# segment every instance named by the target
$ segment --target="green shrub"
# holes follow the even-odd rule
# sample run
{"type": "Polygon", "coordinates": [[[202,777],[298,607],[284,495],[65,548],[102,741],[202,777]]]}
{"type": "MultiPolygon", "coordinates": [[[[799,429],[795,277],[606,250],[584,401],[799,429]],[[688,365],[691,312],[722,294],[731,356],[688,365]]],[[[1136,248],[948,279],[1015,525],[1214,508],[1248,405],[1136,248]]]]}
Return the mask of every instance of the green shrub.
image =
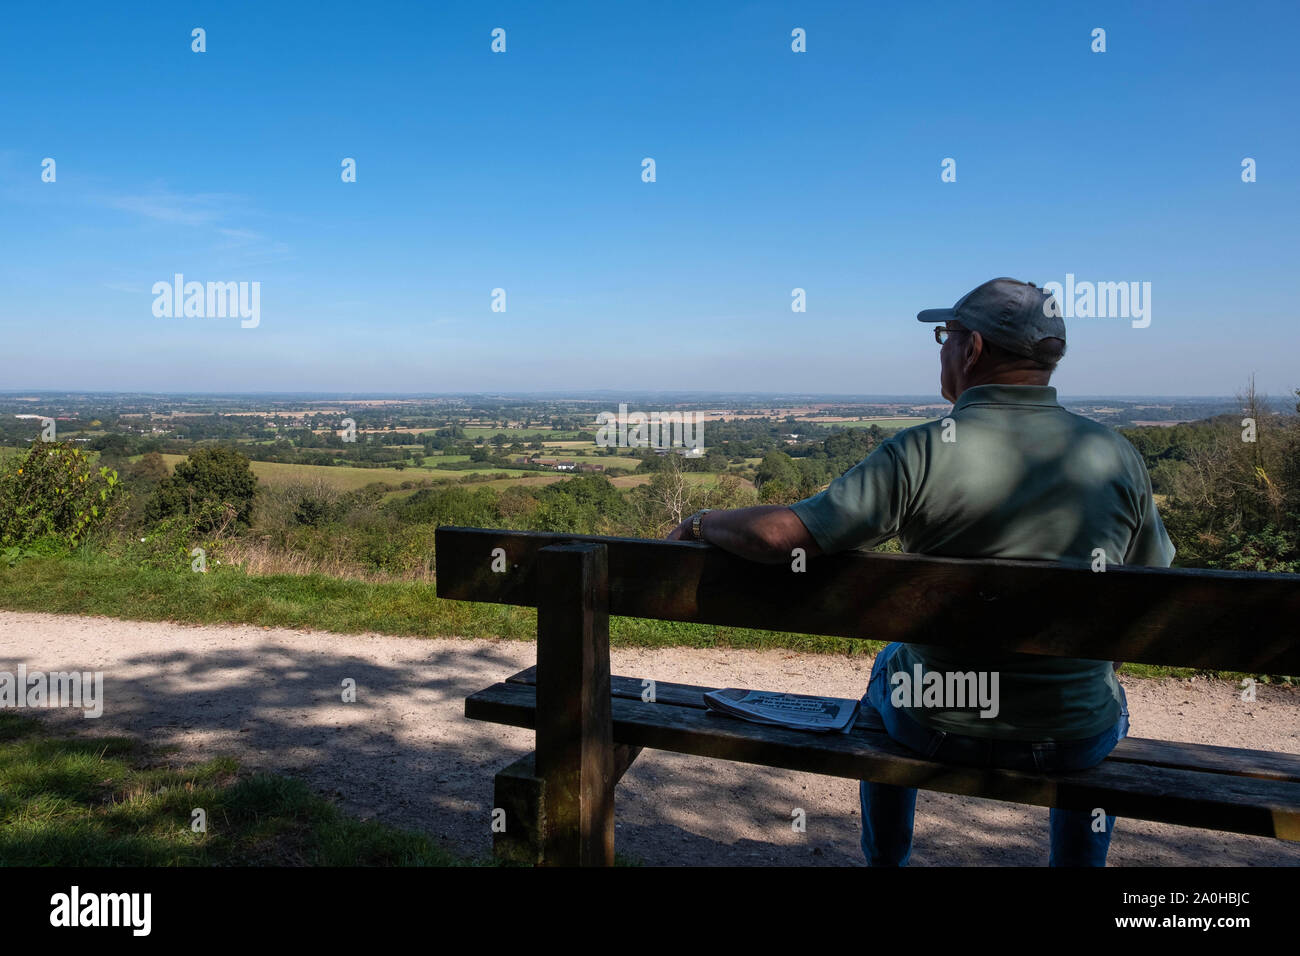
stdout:
{"type": "Polygon", "coordinates": [[[52,540],[69,549],[80,543],[93,528],[106,519],[115,500],[119,485],[117,472],[107,467],[95,468],[86,453],[68,443],[34,443],[26,455],[6,459],[0,469],[0,548],[24,548],[44,539],[47,548],[52,540]]]}
{"type": "Polygon", "coordinates": [[[172,475],[162,480],[145,510],[145,518],[151,522],[179,515],[194,517],[197,530],[221,532],[229,527],[246,528],[251,523],[258,482],[247,457],[230,447],[215,445],[197,449],[187,459],[176,464],[172,475]]]}
{"type": "Polygon", "coordinates": [[[208,570],[215,570],[221,558],[220,540],[205,539],[200,526],[210,524],[210,515],[207,520],[201,515],[177,515],[161,520],[138,539],[129,541],[123,556],[138,567],[169,571],[193,571],[199,558],[194,552],[196,548],[203,549],[202,559],[208,570]]]}

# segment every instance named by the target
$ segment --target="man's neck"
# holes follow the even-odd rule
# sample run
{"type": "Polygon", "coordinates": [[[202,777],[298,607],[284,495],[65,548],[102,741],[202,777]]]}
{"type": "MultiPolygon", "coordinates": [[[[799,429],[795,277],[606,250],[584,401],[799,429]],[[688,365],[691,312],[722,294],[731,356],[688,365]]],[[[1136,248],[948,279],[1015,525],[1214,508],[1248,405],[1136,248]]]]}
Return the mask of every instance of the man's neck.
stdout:
{"type": "Polygon", "coordinates": [[[1051,373],[1037,370],[1008,370],[981,376],[976,376],[965,382],[962,390],[983,385],[1049,386],[1051,373]]]}

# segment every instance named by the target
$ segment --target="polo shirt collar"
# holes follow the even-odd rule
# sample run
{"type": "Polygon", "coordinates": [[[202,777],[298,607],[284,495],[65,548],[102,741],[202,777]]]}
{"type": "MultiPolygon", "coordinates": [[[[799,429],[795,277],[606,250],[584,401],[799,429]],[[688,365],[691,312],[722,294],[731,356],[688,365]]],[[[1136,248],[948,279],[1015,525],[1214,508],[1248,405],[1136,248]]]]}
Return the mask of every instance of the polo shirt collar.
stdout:
{"type": "Polygon", "coordinates": [[[1024,405],[1060,407],[1055,387],[1047,386],[992,384],[987,384],[969,388],[964,391],[953,406],[953,411],[972,405],[1024,405]]]}

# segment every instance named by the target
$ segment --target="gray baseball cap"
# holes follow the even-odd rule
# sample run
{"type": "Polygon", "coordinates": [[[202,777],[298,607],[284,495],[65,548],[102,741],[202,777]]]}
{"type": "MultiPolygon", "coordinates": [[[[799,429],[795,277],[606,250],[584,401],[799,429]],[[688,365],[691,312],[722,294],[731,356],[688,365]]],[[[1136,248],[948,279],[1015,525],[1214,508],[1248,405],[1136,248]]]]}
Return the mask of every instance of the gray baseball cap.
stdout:
{"type": "Polygon", "coordinates": [[[1018,355],[1032,357],[1035,345],[1042,339],[1052,337],[1065,341],[1066,333],[1059,305],[1054,296],[1033,284],[1003,277],[988,281],[965,295],[951,308],[923,310],[917,314],[918,321],[934,323],[956,321],[966,328],[978,332],[990,342],[1018,355]]]}

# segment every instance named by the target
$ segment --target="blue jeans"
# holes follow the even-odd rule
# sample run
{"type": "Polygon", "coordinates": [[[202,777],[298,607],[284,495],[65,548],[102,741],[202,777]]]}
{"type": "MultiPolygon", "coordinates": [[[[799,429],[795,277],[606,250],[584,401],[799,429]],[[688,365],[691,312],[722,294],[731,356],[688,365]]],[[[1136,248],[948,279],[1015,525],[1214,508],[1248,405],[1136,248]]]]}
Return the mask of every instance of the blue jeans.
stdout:
{"type": "MultiPolygon", "coordinates": [[[[1129,731],[1129,716],[1126,698],[1120,687],[1121,714],[1117,725],[1093,737],[1079,740],[1038,742],[976,738],[929,729],[890,704],[887,683],[888,661],[903,645],[892,642],[877,655],[863,703],[872,705],[880,714],[887,731],[894,740],[927,757],[944,763],[1046,772],[1059,772],[1084,769],[1100,763],[1129,731]]],[[[863,830],[861,844],[869,866],[905,866],[910,860],[917,789],[860,781],[863,830]]],[[[1107,815],[1105,832],[1094,832],[1091,812],[1052,808],[1050,814],[1051,849],[1048,866],[1104,866],[1116,817],[1107,815]]]]}

